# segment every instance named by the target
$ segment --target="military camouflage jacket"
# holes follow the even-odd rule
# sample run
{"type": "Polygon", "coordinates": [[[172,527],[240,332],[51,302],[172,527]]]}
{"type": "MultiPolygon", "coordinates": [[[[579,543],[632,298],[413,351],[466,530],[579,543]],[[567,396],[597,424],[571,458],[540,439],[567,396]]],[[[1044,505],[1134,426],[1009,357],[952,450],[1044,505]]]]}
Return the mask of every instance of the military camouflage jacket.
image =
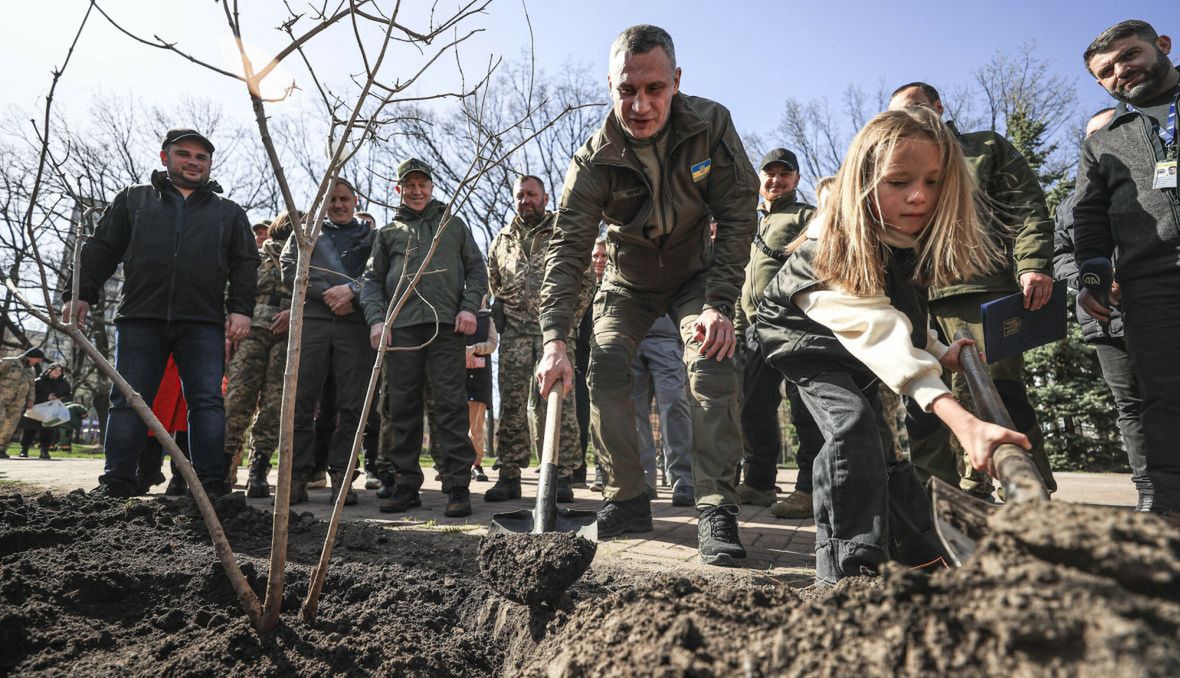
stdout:
{"type": "MultiPolygon", "coordinates": [[[[494,297],[503,304],[506,316],[519,332],[540,336],[539,309],[540,294],[544,273],[545,258],[553,231],[555,212],[547,212],[541,222],[530,230],[517,216],[497,234],[489,249],[488,264],[489,288],[494,297]]],[[[592,267],[586,270],[575,318],[580,318],[589,302],[594,290],[594,276],[592,267]]]]}
{"type": "Polygon", "coordinates": [[[659,205],[653,204],[651,185],[633,146],[611,111],[601,128],[575,153],[566,176],[549,250],[540,304],[540,320],[545,341],[565,340],[578,317],[574,314],[601,221],[606,221],[608,264],[604,283],[640,291],[663,292],[678,289],[699,273],[705,276],[705,298],[702,310],[716,307],[732,315],[738,297],[756,223],[757,179],[727,109],[714,101],[677,93],[672,101],[665,146],[659,205]],[[660,239],[649,239],[644,231],[652,221],[653,210],[659,210],[670,232],[660,239]],[[717,221],[716,240],[710,244],[710,217],[717,221]]]}
{"type": "Polygon", "coordinates": [[[1019,290],[1018,277],[1025,272],[1039,272],[1051,275],[1054,225],[1048,214],[1042,189],[1036,176],[1021,153],[1004,137],[989,130],[963,134],[955,130],[970,168],[990,214],[990,223],[1005,250],[1007,265],[989,274],[953,286],[930,289],[930,300],[965,294],[984,292],[1014,293],[1019,290]]]}
{"type": "Polygon", "coordinates": [[[0,359],[0,397],[6,402],[25,404],[32,401],[34,394],[34,385],[36,377],[36,371],[21,356],[0,359]]]}
{"type": "Polygon", "coordinates": [[[759,223],[751,248],[735,322],[735,328],[740,334],[756,320],[758,305],[767,286],[787,259],[786,246],[796,238],[814,215],[816,208],[810,204],[797,201],[796,193],[792,191],[768,203],[764,202],[758,207],[759,223]]]}
{"type": "Polygon", "coordinates": [[[251,326],[269,328],[278,311],[290,309],[291,293],[283,281],[280,257],[285,242],[268,239],[264,243],[260,253],[262,259],[258,271],[258,282],[253,316],[251,326]]]}

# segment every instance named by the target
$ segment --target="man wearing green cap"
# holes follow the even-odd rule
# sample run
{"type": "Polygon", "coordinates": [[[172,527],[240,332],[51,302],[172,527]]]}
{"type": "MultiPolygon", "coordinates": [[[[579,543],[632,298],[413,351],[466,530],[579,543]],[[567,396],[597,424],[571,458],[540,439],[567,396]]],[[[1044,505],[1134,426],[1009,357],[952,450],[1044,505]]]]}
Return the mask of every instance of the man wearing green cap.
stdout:
{"type": "Polygon", "coordinates": [[[574,156],[568,171],[548,255],[541,297],[541,325],[546,347],[537,371],[542,396],[560,379],[565,390],[573,386],[573,370],[565,352],[577,299],[601,220],[606,222],[608,265],[594,304],[594,323],[588,379],[591,397],[592,433],[606,475],[605,504],[597,516],[600,537],[653,529],[635,420],[632,362],[637,347],[655,320],[667,312],[679,324],[693,401],[693,472],[700,556],[704,563],[733,566],[747,555],[738,535],[737,516],[740,510],[734,479],[742,454],[733,318],[756,221],[757,179],[727,110],[715,102],[678,93],[680,73],[671,36],[658,26],[640,25],[623,30],[610,48],[608,81],[613,106],[603,125],[574,156]],[[715,243],[710,242],[710,219],[717,221],[715,243]]]}
{"type": "Polygon", "coordinates": [[[448,212],[446,204],[433,198],[433,175],[430,166],[418,159],[408,159],[398,167],[396,190],[402,200],[392,221],[378,232],[365,272],[361,298],[373,348],[379,348],[389,304],[402,296],[433,246],[433,256],[392,326],[387,345],[395,349],[385,354],[386,418],[394,444],[382,449],[377,472],[386,478],[394,474],[394,494],[380,506],[382,512],[402,512],[422,504],[418,493],[424,479],[419,463],[423,437],[424,389],[429,382],[438,432],[443,490],[448,493],[447,518],[471,515],[469,487],[475,451],[468,434],[468,414],[466,388],[466,336],[475,332],[478,310],[488,287],[487,270],[473,235],[461,218],[448,212]]]}
{"type": "Polygon", "coordinates": [[[31,348],[21,355],[0,359],[0,458],[8,458],[6,450],[9,442],[25,410],[33,404],[34,386],[37,375],[35,365],[44,360],[44,354],[39,348],[31,348]]]}

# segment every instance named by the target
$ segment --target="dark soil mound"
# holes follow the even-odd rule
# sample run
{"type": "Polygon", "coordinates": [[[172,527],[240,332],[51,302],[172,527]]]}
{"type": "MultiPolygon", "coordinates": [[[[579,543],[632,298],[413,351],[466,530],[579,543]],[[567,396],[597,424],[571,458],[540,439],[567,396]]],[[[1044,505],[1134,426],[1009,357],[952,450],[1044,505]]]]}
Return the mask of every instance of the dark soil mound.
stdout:
{"type": "Polygon", "coordinates": [[[554,600],[560,596],[587,571],[596,552],[596,544],[573,533],[554,532],[542,534],[499,533],[486,536],[480,541],[479,568],[485,578],[498,592],[512,600],[529,605],[536,605],[554,600]]]}
{"type": "Polygon", "coordinates": [[[563,676],[672,675],[1035,675],[1048,674],[1180,676],[1180,533],[1152,515],[1058,503],[1007,507],[992,518],[992,532],[966,567],[929,576],[891,566],[880,579],[847,580],[828,592],[802,596],[783,587],[725,589],[703,581],[664,576],[635,590],[621,590],[594,604],[582,603],[564,626],[540,644],[522,670],[529,675],[563,676]]]}
{"type": "MultiPolygon", "coordinates": [[[[296,616],[325,528],[307,514],[293,519],[283,625],[276,633],[260,638],[244,618],[191,501],[126,501],[89,497],[78,492],[63,496],[0,496],[0,674],[54,672],[87,675],[156,674],[208,674],[297,675],[339,673],[490,676],[500,673],[505,651],[528,622],[508,610],[522,608],[504,601],[482,583],[475,567],[475,539],[454,533],[393,532],[373,526],[343,523],[316,624],[306,625],[296,616]]],[[[260,597],[264,590],[271,515],[252,509],[233,496],[217,502],[226,530],[249,581],[260,597]]]]}

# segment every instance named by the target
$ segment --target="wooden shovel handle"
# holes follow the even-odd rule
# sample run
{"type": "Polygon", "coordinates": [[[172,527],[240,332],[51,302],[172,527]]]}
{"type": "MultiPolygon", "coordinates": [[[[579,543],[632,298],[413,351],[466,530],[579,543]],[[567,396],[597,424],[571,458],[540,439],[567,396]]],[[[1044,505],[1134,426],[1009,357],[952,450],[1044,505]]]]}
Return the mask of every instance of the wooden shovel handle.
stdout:
{"type": "MultiPolygon", "coordinates": [[[[1049,497],[1040,474],[1028,453],[1017,445],[1001,444],[993,451],[992,466],[1005,491],[1005,502],[1021,502],[1036,498],[1047,500],[1049,497]]],[[[1015,431],[1015,426],[994,384],[983,365],[975,345],[965,345],[960,352],[960,360],[977,411],[982,419],[1015,431]]],[[[974,339],[969,330],[964,328],[955,333],[955,339],[974,339]]]]}

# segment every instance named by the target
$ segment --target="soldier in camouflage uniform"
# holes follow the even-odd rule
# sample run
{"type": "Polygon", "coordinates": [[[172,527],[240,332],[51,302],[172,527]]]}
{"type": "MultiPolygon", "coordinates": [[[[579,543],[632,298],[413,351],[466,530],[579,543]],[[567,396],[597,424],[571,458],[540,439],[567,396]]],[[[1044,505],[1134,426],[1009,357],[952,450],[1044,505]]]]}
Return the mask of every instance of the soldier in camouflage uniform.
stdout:
{"type": "MultiPolygon", "coordinates": [[[[929,291],[931,317],[949,341],[961,327],[971,330],[980,351],[986,354],[980,305],[1022,291],[1026,309],[1035,310],[1047,303],[1053,291],[1052,266],[1054,224],[1049,217],[1040,183],[1022,154],[1006,138],[990,131],[961,133],[947,122],[961,143],[966,161],[992,214],[989,224],[1006,248],[1008,265],[977,279],[929,291]]],[[[933,416],[910,405],[907,410],[911,458],[922,480],[935,475],[976,496],[990,497],[994,488],[989,475],[973,470],[956,438],[933,416]]],[[[1025,387],[1022,356],[1016,355],[985,366],[1017,428],[1032,441],[1031,455],[1051,493],[1056,487],[1039,426],[1025,387]]],[[[895,110],[912,105],[927,106],[942,115],[944,109],[937,90],[928,84],[916,81],[899,87],[891,97],[889,108],[895,110]]],[[[964,375],[952,375],[953,395],[967,408],[974,411],[964,375]]]]}
{"type": "MultiPolygon", "coordinates": [[[[544,210],[550,199],[540,178],[522,175],[514,184],[514,198],[517,216],[497,234],[489,250],[488,263],[489,286],[505,316],[505,326],[500,338],[499,365],[500,421],[496,433],[499,475],[496,484],[485,493],[485,501],[502,501],[521,497],[520,468],[528,466],[533,447],[541,453],[546,407],[536,390],[533,373],[543,351],[538,305],[546,255],[556,213],[544,210]],[[527,412],[533,410],[534,428],[530,434],[527,412]]],[[[572,474],[582,463],[579,447],[580,437],[572,389],[563,398],[558,466],[559,475],[557,501],[573,502],[572,474]]],[[[584,313],[594,286],[593,269],[587,268],[575,318],[584,313]]],[[[567,355],[572,363],[575,341],[569,341],[567,355]]]]}
{"type": "Polygon", "coordinates": [[[258,283],[253,317],[249,334],[238,344],[227,369],[226,420],[226,455],[231,459],[227,475],[227,491],[231,491],[242,451],[245,433],[253,419],[251,432],[252,450],[246,495],[255,499],[269,496],[267,477],[272,452],[277,448],[283,378],[286,361],[287,335],[291,293],[283,282],[279,258],[284,244],[291,232],[290,220],[283,211],[268,228],[269,236],[260,249],[262,260],[258,270],[258,283]]]}
{"type": "Polygon", "coordinates": [[[44,360],[44,353],[39,348],[30,348],[23,355],[0,360],[0,458],[8,458],[6,450],[9,442],[19,423],[22,415],[27,408],[33,404],[34,392],[34,382],[37,376],[34,366],[44,360]]]}

